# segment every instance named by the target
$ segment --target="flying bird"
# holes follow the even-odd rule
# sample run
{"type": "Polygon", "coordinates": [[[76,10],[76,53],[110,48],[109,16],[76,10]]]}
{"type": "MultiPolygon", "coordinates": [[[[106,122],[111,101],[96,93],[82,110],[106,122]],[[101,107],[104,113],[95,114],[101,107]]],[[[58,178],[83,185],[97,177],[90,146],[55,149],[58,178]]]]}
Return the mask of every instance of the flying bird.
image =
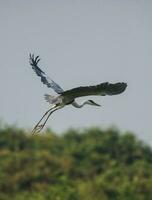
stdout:
{"type": "Polygon", "coordinates": [[[92,100],[90,100],[85,101],[81,104],[78,104],[78,103],[75,99],[79,97],[94,95],[104,96],[107,95],[116,95],[121,93],[125,91],[127,84],[123,82],[113,83],[106,82],[93,86],[83,86],[75,88],[68,90],[64,90],[56,83],[49,77],[48,77],[46,73],[39,68],[38,64],[40,60],[40,57],[38,56],[35,57],[34,54],[30,54],[29,62],[35,72],[40,78],[42,83],[45,84],[48,88],[52,88],[57,94],[56,96],[53,96],[49,94],[45,94],[45,99],[48,103],[52,105],[50,109],[46,111],[42,118],[40,120],[36,125],[32,131],[32,133],[37,133],[41,131],[52,113],[66,106],[67,105],[71,105],[75,107],[76,108],[81,108],[86,105],[99,106],[101,106],[92,100]],[[46,118],[42,124],[42,120],[45,118],[46,116],[46,118]]]}

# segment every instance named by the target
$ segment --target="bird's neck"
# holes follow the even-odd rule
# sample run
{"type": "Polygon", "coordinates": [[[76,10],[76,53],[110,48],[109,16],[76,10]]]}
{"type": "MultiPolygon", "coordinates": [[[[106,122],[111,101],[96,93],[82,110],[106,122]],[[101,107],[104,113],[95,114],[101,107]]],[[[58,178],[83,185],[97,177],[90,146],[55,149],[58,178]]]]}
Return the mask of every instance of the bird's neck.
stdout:
{"type": "Polygon", "coordinates": [[[77,108],[81,108],[86,104],[88,104],[87,101],[86,101],[81,104],[78,104],[75,100],[72,104],[77,108]]]}

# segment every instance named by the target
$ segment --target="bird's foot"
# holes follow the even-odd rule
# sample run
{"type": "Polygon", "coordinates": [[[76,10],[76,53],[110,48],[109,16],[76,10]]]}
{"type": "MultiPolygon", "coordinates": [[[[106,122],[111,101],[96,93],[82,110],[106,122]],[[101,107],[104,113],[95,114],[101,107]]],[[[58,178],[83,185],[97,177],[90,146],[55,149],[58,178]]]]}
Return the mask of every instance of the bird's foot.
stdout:
{"type": "Polygon", "coordinates": [[[43,129],[44,125],[45,124],[40,124],[42,125],[38,125],[32,130],[32,134],[38,133],[43,129]]]}

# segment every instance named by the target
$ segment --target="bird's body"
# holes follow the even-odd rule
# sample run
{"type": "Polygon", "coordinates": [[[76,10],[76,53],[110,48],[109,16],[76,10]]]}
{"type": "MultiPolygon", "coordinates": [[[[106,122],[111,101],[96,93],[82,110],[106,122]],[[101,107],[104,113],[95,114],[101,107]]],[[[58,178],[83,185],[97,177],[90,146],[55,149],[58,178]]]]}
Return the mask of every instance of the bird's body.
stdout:
{"type": "Polygon", "coordinates": [[[33,130],[33,133],[38,132],[43,128],[50,115],[55,111],[62,108],[67,105],[71,105],[75,107],[76,108],[81,108],[85,105],[86,105],[101,106],[92,100],[88,100],[80,104],[77,103],[75,99],[80,97],[87,96],[97,95],[99,96],[112,95],[116,95],[121,93],[126,89],[127,85],[127,84],[123,82],[119,82],[114,84],[106,82],[93,86],[91,86],[79,87],[64,91],[60,86],[51,79],[38,67],[38,63],[40,60],[39,56],[35,57],[33,57],[35,56],[30,54],[30,64],[37,75],[41,77],[41,82],[46,85],[47,85],[48,88],[52,88],[57,94],[57,96],[53,96],[49,94],[45,94],[45,100],[51,104],[52,106],[44,115],[38,123],[33,130]],[[40,123],[47,114],[49,114],[48,115],[45,121],[41,126],[40,123]]]}

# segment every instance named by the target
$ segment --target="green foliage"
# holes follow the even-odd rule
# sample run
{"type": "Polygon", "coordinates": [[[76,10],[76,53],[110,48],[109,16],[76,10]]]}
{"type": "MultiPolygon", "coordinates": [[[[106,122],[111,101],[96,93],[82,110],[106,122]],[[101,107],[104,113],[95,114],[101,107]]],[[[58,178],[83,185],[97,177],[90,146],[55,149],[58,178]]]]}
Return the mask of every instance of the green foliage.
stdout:
{"type": "Polygon", "coordinates": [[[48,130],[44,134],[36,135],[32,135],[26,131],[13,127],[0,127],[0,200],[75,200],[141,200],[152,200],[152,152],[151,148],[140,141],[131,133],[121,134],[118,130],[114,129],[102,130],[98,128],[93,128],[81,130],[77,130],[71,129],[62,135],[58,135],[48,130]]]}

